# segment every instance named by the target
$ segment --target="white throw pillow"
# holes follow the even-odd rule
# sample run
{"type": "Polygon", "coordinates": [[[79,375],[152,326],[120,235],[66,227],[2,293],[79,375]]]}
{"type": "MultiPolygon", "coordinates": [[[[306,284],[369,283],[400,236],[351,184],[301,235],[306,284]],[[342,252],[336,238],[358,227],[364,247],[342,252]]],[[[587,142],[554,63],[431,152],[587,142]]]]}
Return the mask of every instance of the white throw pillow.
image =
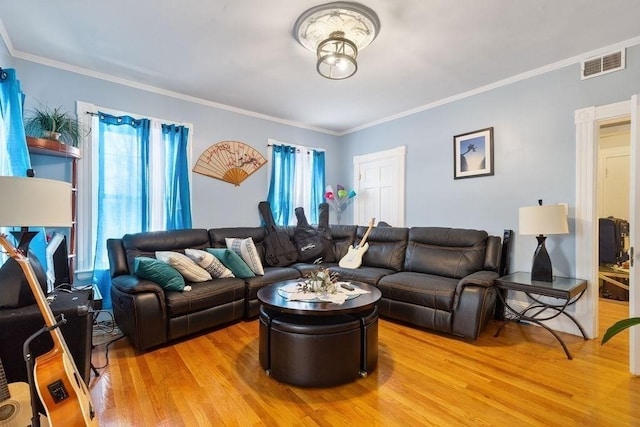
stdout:
{"type": "Polygon", "coordinates": [[[212,254],[206,251],[195,249],[186,249],[185,254],[191,259],[204,269],[214,278],[230,278],[235,277],[231,270],[225,266],[212,254]]]}
{"type": "Polygon", "coordinates": [[[241,257],[253,272],[257,275],[264,275],[264,269],[260,258],[254,243],[251,237],[243,239],[237,238],[225,238],[227,248],[231,250],[241,257]]]}
{"type": "Polygon", "coordinates": [[[211,275],[204,269],[198,265],[191,259],[182,253],[169,251],[157,251],[155,254],[157,259],[168,264],[178,270],[187,281],[192,282],[200,282],[212,280],[211,275]]]}

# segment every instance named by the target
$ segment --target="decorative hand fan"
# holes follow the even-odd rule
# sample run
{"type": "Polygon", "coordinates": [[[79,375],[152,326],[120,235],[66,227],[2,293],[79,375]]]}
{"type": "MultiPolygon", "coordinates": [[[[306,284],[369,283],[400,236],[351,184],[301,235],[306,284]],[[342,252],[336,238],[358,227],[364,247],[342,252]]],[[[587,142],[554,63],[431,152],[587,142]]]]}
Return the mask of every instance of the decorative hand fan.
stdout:
{"type": "Polygon", "coordinates": [[[241,142],[235,141],[222,141],[211,146],[202,153],[195,164],[193,171],[210,177],[228,182],[237,186],[267,162],[262,154],[252,147],[241,142]]]}

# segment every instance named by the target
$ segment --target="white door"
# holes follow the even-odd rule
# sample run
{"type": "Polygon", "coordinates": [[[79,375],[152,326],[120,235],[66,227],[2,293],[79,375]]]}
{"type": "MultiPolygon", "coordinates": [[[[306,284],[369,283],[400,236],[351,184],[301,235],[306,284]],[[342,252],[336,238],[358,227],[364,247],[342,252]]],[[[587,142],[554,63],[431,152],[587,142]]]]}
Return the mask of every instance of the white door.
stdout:
{"type": "MultiPolygon", "coordinates": [[[[600,149],[599,154],[598,179],[598,217],[602,218],[610,216],[627,220],[629,219],[630,169],[629,170],[630,154],[630,148],[627,146],[605,149],[600,149]]],[[[628,143],[630,136],[628,133],[621,136],[625,137],[628,143]]]]}
{"type": "Polygon", "coordinates": [[[405,223],[405,158],[406,148],[402,146],[390,150],[354,157],[354,185],[357,195],[354,205],[354,224],[365,225],[374,217],[376,223],[383,221],[393,226],[403,227],[405,223]]]}

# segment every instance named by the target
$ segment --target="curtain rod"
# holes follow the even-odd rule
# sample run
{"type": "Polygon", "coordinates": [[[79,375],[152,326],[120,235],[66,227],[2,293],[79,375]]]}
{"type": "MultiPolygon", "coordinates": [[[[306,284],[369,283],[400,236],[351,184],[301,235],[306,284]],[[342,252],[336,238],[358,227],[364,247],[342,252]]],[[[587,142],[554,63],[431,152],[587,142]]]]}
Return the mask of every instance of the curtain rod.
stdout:
{"type": "Polygon", "coordinates": [[[304,149],[309,150],[320,151],[325,152],[326,150],[321,148],[309,147],[300,145],[284,143],[277,144],[275,143],[269,143],[268,142],[267,147],[271,147],[275,145],[284,145],[296,148],[298,150],[304,149]]]}
{"type": "Polygon", "coordinates": [[[1,82],[7,79],[8,75],[8,73],[0,67],[0,82],[1,82]]]}

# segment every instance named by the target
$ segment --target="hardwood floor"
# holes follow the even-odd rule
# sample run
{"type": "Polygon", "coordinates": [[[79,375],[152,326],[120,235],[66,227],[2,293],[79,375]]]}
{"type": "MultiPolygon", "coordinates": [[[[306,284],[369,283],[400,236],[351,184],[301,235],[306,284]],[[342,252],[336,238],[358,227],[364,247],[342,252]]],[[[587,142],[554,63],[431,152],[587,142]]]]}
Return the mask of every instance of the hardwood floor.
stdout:
{"type": "MultiPolygon", "coordinates": [[[[569,361],[553,337],[541,328],[524,324],[509,323],[498,338],[492,337],[499,323],[492,321],[477,341],[472,343],[416,329],[381,319],[379,323],[379,359],[377,369],[367,377],[342,386],[324,389],[305,389],[279,383],[261,371],[258,360],[258,321],[242,322],[142,354],[135,351],[126,338],[110,345],[108,365],[97,378],[92,378],[90,388],[101,426],[360,426],[472,425],[617,426],[640,425],[640,377],[632,377],[628,370],[628,331],[603,346],[596,340],[585,341],[580,337],[563,334],[575,359],[569,361]]],[[[627,317],[627,305],[601,299],[601,331],[618,319],[627,317]]],[[[105,346],[100,344],[93,353],[94,364],[101,367],[105,362],[105,346]]]]}

